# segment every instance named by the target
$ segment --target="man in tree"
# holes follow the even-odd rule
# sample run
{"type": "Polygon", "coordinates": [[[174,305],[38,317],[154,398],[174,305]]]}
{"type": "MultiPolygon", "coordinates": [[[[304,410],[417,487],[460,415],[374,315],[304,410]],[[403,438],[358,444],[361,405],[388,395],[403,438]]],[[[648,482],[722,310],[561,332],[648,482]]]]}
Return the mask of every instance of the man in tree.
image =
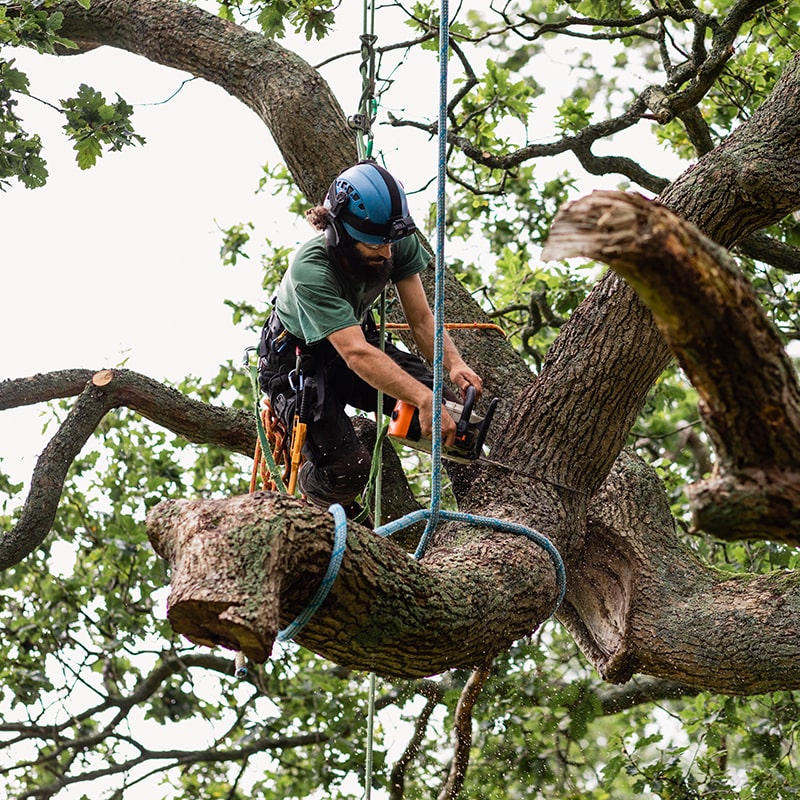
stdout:
{"type": "MultiPolygon", "coordinates": [[[[382,352],[370,307],[391,280],[418,348],[431,361],[434,347],[434,320],[419,277],[430,261],[419,242],[402,185],[383,167],[368,159],[346,169],[332,182],[322,206],[313,207],[306,216],[320,234],[301,247],[278,288],[270,318],[264,326],[259,354],[260,381],[276,413],[290,429],[298,404],[310,423],[303,451],[306,460],[298,476],[299,489],[315,504],[341,503],[352,515],[361,511],[354,502],[369,477],[370,454],[357,437],[345,409],[347,405],[369,411],[377,409],[377,391],[385,393],[384,410],[389,413],[398,399],[418,407],[422,436],[431,436],[433,409],[433,375],[421,359],[387,342],[382,352]]],[[[480,393],[483,381],[464,361],[450,338],[444,335],[443,362],[452,382],[463,391],[471,385],[480,393]]],[[[456,423],[446,414],[441,415],[443,445],[453,445],[456,423]]]]}

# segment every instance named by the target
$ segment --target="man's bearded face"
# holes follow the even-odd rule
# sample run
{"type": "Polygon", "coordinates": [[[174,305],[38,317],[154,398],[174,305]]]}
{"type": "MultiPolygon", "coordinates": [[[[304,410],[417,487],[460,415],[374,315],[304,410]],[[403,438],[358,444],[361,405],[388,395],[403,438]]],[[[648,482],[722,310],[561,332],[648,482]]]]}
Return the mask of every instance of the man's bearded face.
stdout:
{"type": "Polygon", "coordinates": [[[360,242],[354,242],[343,255],[342,265],[347,273],[355,280],[368,284],[372,284],[377,281],[387,282],[393,268],[392,249],[392,244],[383,244],[378,247],[370,246],[360,242]]]}

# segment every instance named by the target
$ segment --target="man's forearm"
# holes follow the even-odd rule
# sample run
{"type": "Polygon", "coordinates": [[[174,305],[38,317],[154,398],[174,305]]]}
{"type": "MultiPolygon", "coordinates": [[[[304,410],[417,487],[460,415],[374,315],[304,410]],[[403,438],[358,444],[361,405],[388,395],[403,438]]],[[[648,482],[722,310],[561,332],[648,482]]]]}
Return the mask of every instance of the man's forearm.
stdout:
{"type": "Polygon", "coordinates": [[[361,378],[376,389],[391,397],[410,403],[418,407],[426,403],[430,403],[432,393],[430,389],[407,373],[378,348],[370,347],[347,358],[347,365],[361,378]]]}
{"type": "MultiPolygon", "coordinates": [[[[433,318],[431,317],[430,324],[419,328],[411,328],[412,334],[419,350],[426,359],[432,363],[434,358],[434,331],[433,318]]],[[[446,330],[443,333],[443,365],[446,370],[451,370],[454,366],[463,362],[463,358],[446,330]]]]}

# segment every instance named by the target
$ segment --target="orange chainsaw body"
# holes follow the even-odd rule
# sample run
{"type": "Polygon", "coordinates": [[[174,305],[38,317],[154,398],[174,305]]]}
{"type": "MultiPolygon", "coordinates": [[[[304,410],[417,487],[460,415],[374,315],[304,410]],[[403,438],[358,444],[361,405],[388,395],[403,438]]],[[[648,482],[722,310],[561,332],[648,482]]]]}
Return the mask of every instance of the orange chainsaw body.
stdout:
{"type": "MultiPolygon", "coordinates": [[[[456,424],[456,439],[451,447],[442,447],[442,457],[461,463],[470,463],[481,456],[483,443],[498,399],[493,398],[484,417],[472,413],[475,397],[475,389],[469,386],[463,405],[453,402],[445,402],[442,409],[450,414],[456,424]]],[[[421,435],[418,407],[403,401],[397,401],[390,417],[388,428],[388,435],[406,446],[426,452],[431,452],[432,444],[430,439],[421,435]]]]}

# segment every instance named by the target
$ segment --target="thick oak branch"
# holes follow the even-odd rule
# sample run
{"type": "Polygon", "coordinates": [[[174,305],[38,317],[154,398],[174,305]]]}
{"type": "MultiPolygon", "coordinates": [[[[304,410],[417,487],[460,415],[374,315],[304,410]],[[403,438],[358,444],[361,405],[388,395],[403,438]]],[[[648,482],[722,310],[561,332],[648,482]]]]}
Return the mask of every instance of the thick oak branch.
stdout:
{"type": "Polygon", "coordinates": [[[800,686],[800,574],[781,571],[765,575],[725,573],[704,565],[677,537],[663,483],[641,460],[623,453],[590,507],[586,550],[570,554],[571,602],[558,613],[599,672],[609,681],[622,683],[638,672],[725,694],[754,694],[800,686]]]}
{"type": "Polygon", "coordinates": [[[667,209],[640,196],[618,192],[596,192],[561,209],[552,227],[545,255],[550,258],[565,258],[580,255],[607,263],[632,286],[654,314],[659,329],[698,392],[701,411],[718,456],[718,476],[692,493],[697,524],[726,538],[761,536],[800,544],[800,490],[797,485],[800,461],[800,387],[777,332],[765,315],[749,281],[741,274],[725,251],[667,209]]]}
{"type": "MultiPolygon", "coordinates": [[[[418,562],[396,545],[357,525],[349,525],[346,553],[336,580],[325,602],[297,637],[298,642],[341,665],[397,677],[420,677],[453,668],[477,666],[538,626],[551,613],[558,589],[551,561],[540,548],[523,537],[477,530],[460,547],[439,547],[418,562]]],[[[222,500],[164,501],[148,513],[148,532],[154,547],[172,566],[168,616],[174,629],[196,642],[241,650],[258,663],[269,657],[277,631],[289,624],[311,599],[327,567],[333,542],[333,516],[288,496],[261,492],[222,500]]]]}

